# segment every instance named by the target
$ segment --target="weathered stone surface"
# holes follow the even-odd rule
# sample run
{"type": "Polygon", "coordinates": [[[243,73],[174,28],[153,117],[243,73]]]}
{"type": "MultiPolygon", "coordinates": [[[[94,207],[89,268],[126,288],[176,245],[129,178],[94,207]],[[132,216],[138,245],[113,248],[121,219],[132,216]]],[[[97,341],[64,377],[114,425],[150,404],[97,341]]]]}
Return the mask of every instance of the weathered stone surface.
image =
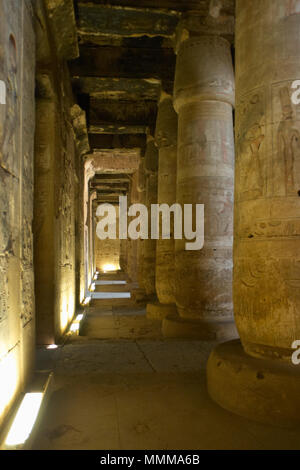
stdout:
{"type": "Polygon", "coordinates": [[[0,0],[0,79],[5,85],[5,103],[0,103],[0,223],[0,333],[0,427],[18,395],[30,380],[34,364],[34,355],[35,341],[33,268],[32,258],[33,178],[33,155],[35,115],[34,100],[35,43],[31,2],[26,0],[20,4],[17,0],[8,1],[0,0]]]}
{"type": "Polygon", "coordinates": [[[144,149],[146,144],[146,138],[145,134],[89,134],[89,140],[91,148],[94,149],[94,152],[99,153],[98,150],[121,149],[119,150],[126,149],[144,149]]]}
{"type": "Polygon", "coordinates": [[[97,99],[120,100],[118,99],[125,100],[157,100],[160,92],[160,81],[157,79],[148,79],[120,78],[86,77],[73,77],[73,84],[74,88],[77,93],[85,93],[97,98],[97,99]]]}
{"type": "MultiPolygon", "coordinates": [[[[130,280],[133,285],[131,290],[138,288],[138,240],[133,240],[128,237],[127,240],[127,272],[130,280]]],[[[128,192],[127,190],[128,198],[128,205],[135,204],[139,202],[139,194],[137,186],[138,176],[138,171],[136,171],[132,174],[128,192]]],[[[128,224],[135,218],[133,217],[128,217],[128,224]]]]}
{"type": "Polygon", "coordinates": [[[69,75],[66,64],[61,59],[60,52],[53,48],[51,57],[47,58],[50,62],[47,69],[45,63],[39,64],[37,69],[39,88],[36,104],[36,111],[38,116],[35,137],[35,202],[34,206],[35,254],[35,277],[37,320],[37,339],[39,344],[50,344],[58,340],[66,330],[75,313],[75,270],[76,266],[75,249],[75,210],[76,206],[75,189],[78,180],[75,174],[77,167],[75,155],[78,151],[78,159],[87,148],[85,123],[80,108],[74,107],[69,75]]]}
{"type": "Polygon", "coordinates": [[[70,69],[73,77],[87,76],[94,77],[128,78],[135,79],[139,78],[144,79],[154,78],[168,80],[172,81],[174,77],[175,61],[176,61],[174,51],[169,48],[159,49],[116,47],[94,47],[80,46],[80,58],[70,62],[70,69]]]}
{"type": "Polygon", "coordinates": [[[154,303],[148,303],[146,308],[147,314],[147,318],[153,320],[162,320],[166,317],[172,315],[176,315],[177,311],[176,306],[177,305],[168,303],[169,304],[164,304],[158,302],[154,303]]]}
{"type": "Polygon", "coordinates": [[[230,321],[208,322],[201,322],[180,317],[177,313],[172,313],[163,317],[162,330],[164,337],[169,338],[186,338],[203,339],[206,341],[213,341],[222,342],[230,338],[237,338],[238,334],[234,322],[230,321]]]}
{"type": "Polygon", "coordinates": [[[229,42],[217,36],[201,36],[197,38],[190,38],[180,44],[178,55],[175,80],[174,105],[179,114],[178,137],[177,200],[179,204],[205,204],[204,248],[199,251],[186,251],[185,246],[186,240],[176,240],[176,303],[181,318],[202,322],[205,336],[206,325],[215,322],[220,324],[225,321],[233,320],[232,295],[232,265],[234,154],[232,108],[234,101],[234,77],[229,42]]]}
{"type": "Polygon", "coordinates": [[[156,147],[154,138],[150,135],[148,136],[147,137],[147,146],[145,156],[145,169],[146,177],[147,177],[152,174],[156,174],[158,171],[158,151],[156,147]]]}
{"type": "Polygon", "coordinates": [[[91,179],[90,186],[91,190],[92,188],[97,189],[98,194],[107,193],[116,193],[122,195],[123,193],[127,193],[129,190],[129,180],[127,183],[123,182],[123,183],[117,181],[116,183],[112,182],[109,182],[101,180],[101,176],[99,179],[99,174],[97,178],[95,176],[92,181],[91,179]]]}
{"type": "Polygon", "coordinates": [[[46,9],[50,23],[51,29],[55,42],[57,56],[62,59],[66,59],[68,60],[77,58],[79,54],[76,23],[73,0],[45,0],[46,9]]]}
{"type": "Polygon", "coordinates": [[[124,134],[128,135],[133,134],[137,134],[141,135],[143,134],[147,135],[148,127],[147,125],[138,124],[136,125],[129,122],[120,122],[115,123],[111,121],[107,122],[103,121],[96,124],[92,124],[89,128],[89,132],[91,135],[96,134],[102,134],[106,135],[113,134],[111,135],[120,134],[124,134]]]}
{"type": "Polygon", "coordinates": [[[128,272],[128,266],[127,262],[128,252],[128,241],[126,240],[120,240],[120,253],[118,257],[120,267],[122,271],[127,272],[128,272]]]}
{"type": "MultiPolygon", "coordinates": [[[[178,122],[177,115],[173,107],[172,97],[170,95],[162,94],[159,105],[155,137],[155,141],[159,151],[158,186],[158,204],[167,204],[170,208],[176,201],[177,152],[177,134],[178,122]]],[[[175,304],[175,268],[174,270],[175,258],[174,219],[170,216],[170,239],[162,239],[162,228],[160,222],[160,233],[157,241],[156,254],[156,291],[160,303],[165,304],[175,304]]]]}
{"type": "Polygon", "coordinates": [[[100,173],[96,175],[94,181],[97,181],[109,183],[128,183],[129,179],[127,175],[137,170],[139,165],[140,153],[139,149],[117,149],[111,150],[96,151],[87,158],[86,162],[86,166],[90,166],[94,173],[100,173]]]}
{"type": "Polygon", "coordinates": [[[155,145],[154,139],[150,136],[148,138],[145,160],[146,182],[146,204],[148,211],[148,222],[149,232],[148,239],[144,239],[143,256],[143,269],[144,285],[147,296],[156,296],[155,283],[156,252],[156,240],[151,238],[150,232],[151,222],[151,204],[157,204],[157,182],[158,174],[157,176],[158,164],[158,151],[155,145]]]}
{"type": "MultiPolygon", "coordinates": [[[[139,292],[136,293],[135,296],[136,301],[141,300],[143,302],[146,296],[145,282],[143,274],[144,272],[144,252],[145,240],[139,238],[138,243],[137,251],[138,263],[138,278],[139,292]]],[[[138,171],[138,179],[137,183],[138,197],[138,203],[142,204],[146,204],[146,184],[145,161],[145,157],[143,156],[140,160],[138,171]]]]}
{"type": "Polygon", "coordinates": [[[143,157],[141,157],[138,170],[137,189],[139,193],[144,192],[146,189],[146,183],[145,164],[145,158],[143,157]]]}
{"type": "Polygon", "coordinates": [[[90,101],[90,124],[95,124],[103,122],[109,122],[130,123],[133,125],[149,125],[156,121],[157,104],[156,101],[146,100],[131,101],[127,100],[100,100],[92,97],[90,101]]]}
{"type": "Polygon", "coordinates": [[[299,398],[300,374],[299,367],[281,363],[278,361],[254,358],[245,353],[240,341],[232,341],[217,346],[210,356],[207,367],[208,390],[214,401],[229,411],[243,416],[249,419],[268,424],[287,427],[298,426],[300,413],[299,398]]]}
{"type": "Polygon", "coordinates": [[[266,1],[263,6],[255,2],[247,7],[242,2],[238,2],[237,33],[237,113],[236,146],[237,155],[236,172],[235,257],[234,290],[235,318],[246,353],[256,356],[267,356],[289,361],[291,354],[291,343],[300,336],[300,331],[297,319],[300,303],[298,287],[300,278],[300,253],[298,245],[299,231],[299,169],[300,162],[298,141],[299,137],[299,107],[293,104],[291,98],[293,80],[300,75],[298,29],[300,23],[295,4],[290,10],[279,2],[266,1]],[[258,57],[253,52],[258,46],[262,52],[258,57]],[[245,42],[251,47],[251,53],[246,53],[245,42]],[[260,23],[256,23],[257,11],[260,11],[260,23]]]}
{"type": "Polygon", "coordinates": [[[89,144],[87,126],[86,113],[76,104],[71,107],[70,114],[72,121],[72,123],[76,137],[76,144],[79,156],[81,156],[89,152],[90,148],[89,144]]]}
{"type": "Polygon", "coordinates": [[[50,101],[39,100],[36,105],[36,114],[37,124],[35,138],[36,142],[35,151],[35,189],[34,212],[34,223],[35,275],[36,297],[37,325],[37,334],[43,338],[41,341],[49,344],[54,341],[54,322],[53,318],[54,314],[53,309],[54,287],[53,283],[55,258],[54,247],[54,239],[49,235],[53,233],[54,218],[48,216],[54,212],[54,186],[53,157],[55,150],[55,104],[50,101]]]}
{"type": "MultiPolygon", "coordinates": [[[[156,8],[169,9],[181,11],[186,11],[190,10],[199,11],[205,16],[209,14],[211,3],[215,4],[217,0],[140,0],[138,5],[142,8],[156,8]]],[[[220,13],[226,12],[227,13],[234,14],[234,6],[235,8],[234,0],[222,0],[217,2],[221,3],[221,8],[220,13]]],[[[136,0],[110,0],[109,4],[113,5],[131,7],[136,7],[136,0]]],[[[94,0],[94,3],[101,4],[99,5],[107,4],[107,0],[94,0]]],[[[79,0],[81,4],[90,3],[90,0],[79,0]]]]}
{"type": "Polygon", "coordinates": [[[300,73],[299,63],[300,47],[298,32],[299,28],[299,2],[285,3],[268,0],[262,3],[255,1],[250,4],[241,1],[237,1],[237,58],[236,165],[234,271],[234,309],[236,322],[243,346],[227,344],[214,352],[210,360],[209,377],[209,387],[212,397],[225,408],[252,419],[277,424],[299,423],[299,401],[296,397],[299,386],[299,374],[291,362],[293,340],[300,338],[298,315],[300,303],[299,290],[299,186],[298,181],[300,160],[299,153],[299,110],[292,100],[292,83],[300,73]],[[246,399],[243,404],[234,399],[242,389],[246,399]],[[221,387],[225,390],[222,398],[216,390],[221,387]],[[237,364],[240,372],[236,375],[237,364]]]}
{"type": "Polygon", "coordinates": [[[224,0],[209,0],[209,11],[204,15],[200,12],[194,11],[192,15],[188,12],[183,14],[177,28],[176,33],[177,45],[189,38],[196,38],[202,35],[217,36],[222,36],[232,44],[234,39],[234,31],[235,23],[234,12],[230,7],[226,8],[224,0]]]}
{"type": "Polygon", "coordinates": [[[79,2],[77,7],[78,15],[78,28],[80,36],[121,36],[125,37],[150,36],[158,36],[173,37],[178,20],[178,13],[174,11],[136,8],[124,8],[93,4],[86,4],[79,2]]]}

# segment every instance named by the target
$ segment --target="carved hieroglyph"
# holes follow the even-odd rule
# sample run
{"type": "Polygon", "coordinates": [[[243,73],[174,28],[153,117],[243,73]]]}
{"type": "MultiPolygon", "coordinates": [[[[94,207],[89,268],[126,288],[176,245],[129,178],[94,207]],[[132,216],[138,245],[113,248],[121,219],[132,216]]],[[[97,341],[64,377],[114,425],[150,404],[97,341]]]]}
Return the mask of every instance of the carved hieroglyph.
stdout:
{"type": "Polygon", "coordinates": [[[300,191],[300,106],[293,104],[291,97],[293,92],[292,82],[300,79],[300,1],[270,0],[248,2],[238,0],[237,5],[236,55],[237,69],[236,185],[234,298],[235,318],[244,348],[250,354],[256,356],[269,356],[283,359],[290,357],[292,340],[300,338],[299,312],[300,308],[300,191]]]}

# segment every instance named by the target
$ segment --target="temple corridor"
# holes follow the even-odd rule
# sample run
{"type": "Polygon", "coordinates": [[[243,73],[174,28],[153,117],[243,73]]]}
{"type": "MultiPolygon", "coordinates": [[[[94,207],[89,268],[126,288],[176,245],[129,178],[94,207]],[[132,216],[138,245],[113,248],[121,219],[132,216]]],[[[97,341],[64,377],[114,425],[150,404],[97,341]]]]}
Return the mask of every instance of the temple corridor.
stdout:
{"type": "Polygon", "coordinates": [[[300,0],[0,0],[0,450],[224,450],[300,449],[300,0]]]}
{"type": "MultiPolygon", "coordinates": [[[[146,310],[132,302],[117,299],[112,301],[94,300],[80,326],[80,336],[72,334],[64,344],[55,350],[38,350],[38,367],[42,370],[53,370],[55,375],[55,385],[36,439],[32,446],[34,450],[94,449],[125,450],[136,449],[140,450],[201,449],[252,450],[299,449],[300,430],[281,429],[252,422],[234,415],[217,406],[210,398],[207,392],[205,369],[208,357],[217,342],[179,339],[166,339],[162,337],[160,321],[146,319],[146,310]]],[[[105,275],[105,282],[116,282],[120,275],[105,275]]]]}

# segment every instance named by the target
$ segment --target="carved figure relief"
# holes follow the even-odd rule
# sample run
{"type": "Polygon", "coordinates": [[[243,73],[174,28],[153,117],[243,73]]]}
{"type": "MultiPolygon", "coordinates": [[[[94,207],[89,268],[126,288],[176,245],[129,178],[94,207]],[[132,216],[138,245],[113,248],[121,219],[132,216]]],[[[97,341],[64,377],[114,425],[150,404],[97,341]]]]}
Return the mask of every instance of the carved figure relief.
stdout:
{"type": "Polygon", "coordinates": [[[238,159],[237,163],[238,167],[239,181],[238,180],[239,188],[240,200],[253,199],[263,196],[265,180],[262,158],[262,148],[265,138],[265,129],[263,103],[261,94],[259,92],[253,94],[245,100],[240,110],[240,130],[237,135],[238,153],[238,159]]]}
{"type": "Polygon", "coordinates": [[[2,132],[0,134],[0,154],[4,166],[9,168],[12,171],[17,172],[18,164],[16,157],[17,142],[18,118],[19,114],[18,111],[18,82],[17,59],[17,50],[14,36],[12,33],[9,37],[9,47],[8,47],[6,80],[7,88],[7,98],[5,107],[1,117],[3,120],[2,132]]]}
{"type": "Polygon", "coordinates": [[[71,260],[72,234],[71,232],[72,222],[71,190],[72,186],[72,162],[68,152],[64,152],[63,165],[63,180],[62,184],[60,200],[61,208],[61,262],[63,266],[72,262],[71,260]]]}
{"type": "Polygon", "coordinates": [[[277,133],[278,157],[282,166],[283,162],[285,193],[287,195],[296,195],[300,189],[300,136],[299,123],[295,120],[292,103],[289,95],[289,91],[287,87],[280,88],[280,97],[282,117],[277,133]]]}

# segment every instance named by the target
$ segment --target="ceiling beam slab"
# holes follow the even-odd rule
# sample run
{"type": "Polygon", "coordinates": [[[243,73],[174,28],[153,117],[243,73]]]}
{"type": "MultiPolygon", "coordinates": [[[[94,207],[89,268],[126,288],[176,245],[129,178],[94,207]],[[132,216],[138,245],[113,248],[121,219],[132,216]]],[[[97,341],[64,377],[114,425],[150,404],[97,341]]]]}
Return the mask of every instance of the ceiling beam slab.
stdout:
{"type": "Polygon", "coordinates": [[[78,31],[80,36],[123,37],[133,37],[144,36],[153,37],[157,36],[168,37],[173,37],[179,18],[179,13],[172,10],[152,9],[148,9],[95,4],[91,3],[78,3],[77,9],[78,19],[78,31]]]}
{"type": "Polygon", "coordinates": [[[74,77],[72,81],[75,93],[88,94],[92,97],[101,100],[101,99],[116,100],[158,100],[161,89],[161,81],[157,79],[112,78],[86,77],[74,77]]]}
{"type": "Polygon", "coordinates": [[[176,57],[173,49],[167,48],[156,49],[140,48],[116,47],[94,47],[80,46],[80,57],[70,62],[70,71],[72,77],[90,77],[138,79],[155,79],[167,81],[174,81],[176,57]]]}

